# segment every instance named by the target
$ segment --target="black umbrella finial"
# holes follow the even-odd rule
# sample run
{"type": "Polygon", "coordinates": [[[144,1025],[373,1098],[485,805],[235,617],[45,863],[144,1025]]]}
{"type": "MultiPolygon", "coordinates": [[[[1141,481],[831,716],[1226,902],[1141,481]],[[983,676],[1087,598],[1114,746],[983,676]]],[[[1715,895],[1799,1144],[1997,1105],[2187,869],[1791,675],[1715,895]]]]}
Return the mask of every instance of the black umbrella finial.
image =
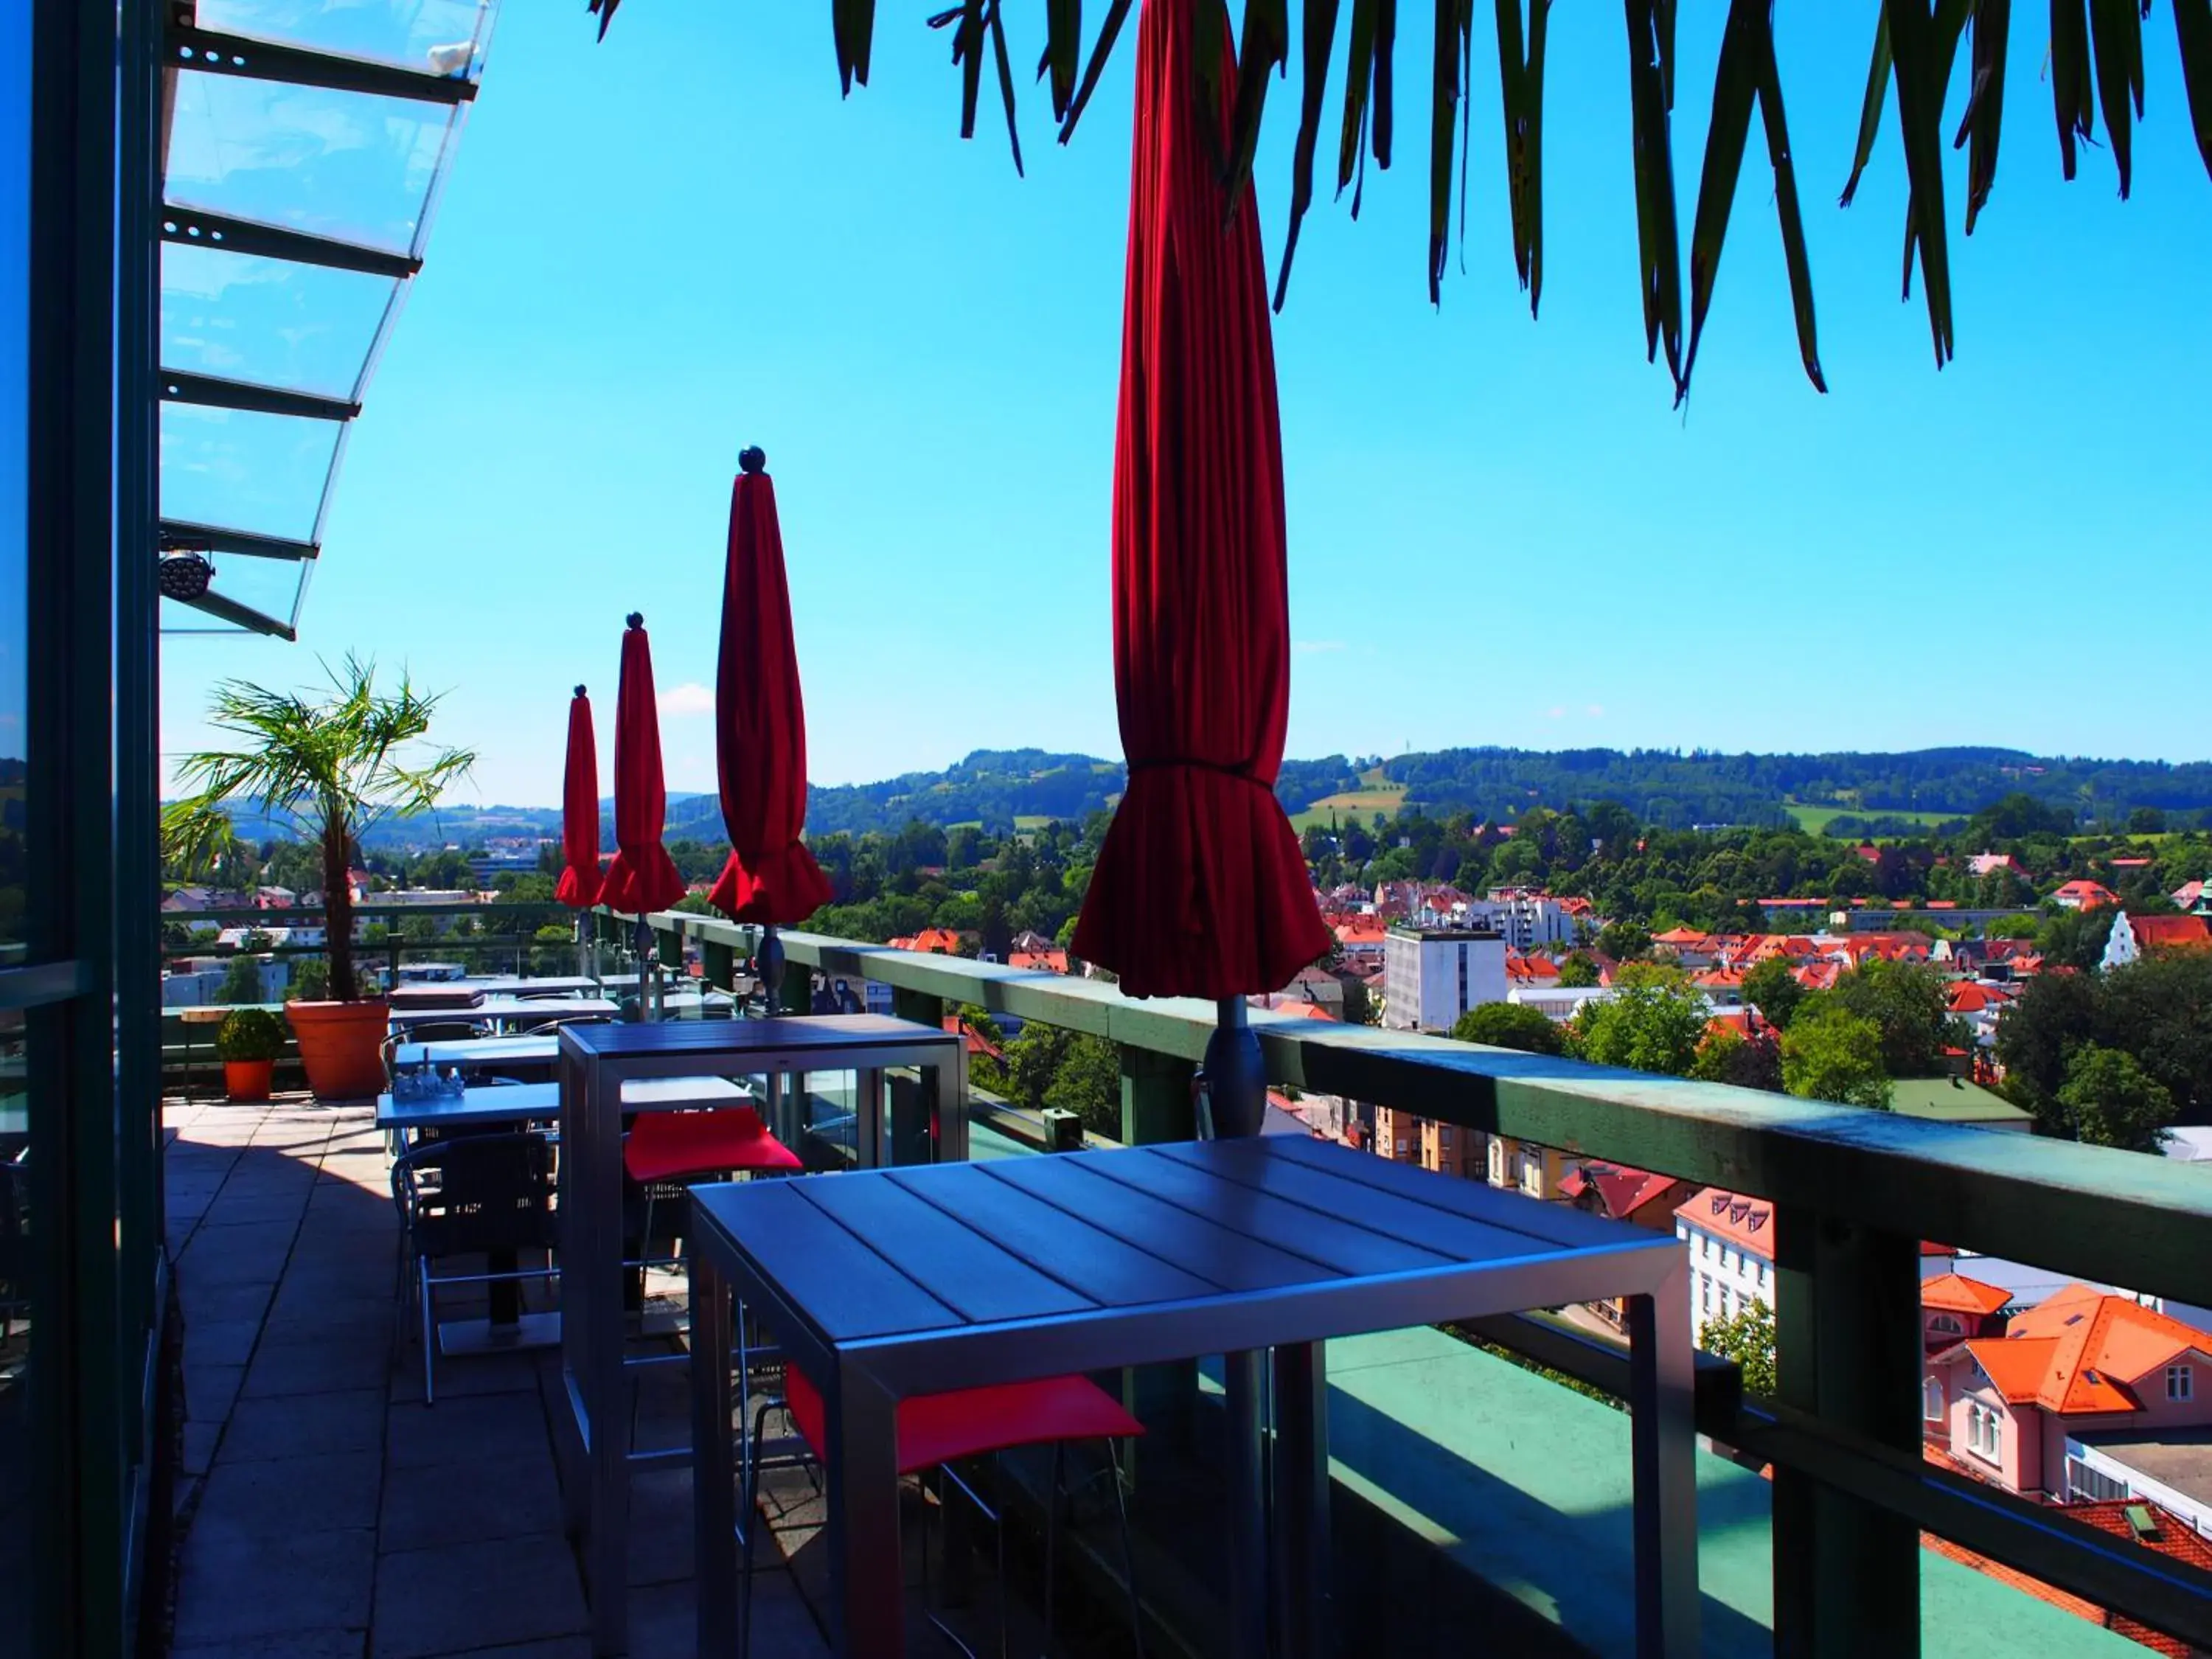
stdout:
{"type": "Polygon", "coordinates": [[[748,476],[756,476],[763,473],[767,459],[764,450],[757,445],[750,445],[741,450],[738,459],[740,471],[748,476]]]}
{"type": "Polygon", "coordinates": [[[583,698],[586,694],[586,687],[581,684],[578,684],[574,688],[574,696],[578,698],[583,698]]]}
{"type": "Polygon", "coordinates": [[[632,611],[626,618],[628,628],[632,630],[641,629],[644,621],[641,613],[632,611]]]}

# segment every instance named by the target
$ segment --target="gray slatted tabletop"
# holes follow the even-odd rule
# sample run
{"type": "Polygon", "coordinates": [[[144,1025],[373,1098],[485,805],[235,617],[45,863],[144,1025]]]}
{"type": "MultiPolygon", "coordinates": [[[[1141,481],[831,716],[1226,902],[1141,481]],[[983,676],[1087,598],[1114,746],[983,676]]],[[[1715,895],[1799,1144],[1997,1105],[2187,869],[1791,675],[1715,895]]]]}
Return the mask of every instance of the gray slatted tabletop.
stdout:
{"type": "Polygon", "coordinates": [[[847,1174],[813,1180],[695,1188],[691,1291],[700,1652],[732,1652],[737,1614],[730,1295],[763,1319],[827,1402],[830,1546],[840,1653],[871,1656],[900,1652],[895,1407],[918,1395],[1212,1354],[1273,1354],[1276,1406],[1273,1546],[1262,1529],[1256,1420],[1250,1457],[1237,1457],[1228,1588],[1240,1655],[1265,1652],[1271,1547],[1282,1654],[1321,1654],[1328,1576],[1325,1378],[1319,1345],[1327,1339],[1613,1297],[1630,1297],[1639,1655],[1685,1659],[1697,1650],[1696,1535],[1687,1260],[1675,1238],[1300,1137],[1282,1136],[847,1174]]]}

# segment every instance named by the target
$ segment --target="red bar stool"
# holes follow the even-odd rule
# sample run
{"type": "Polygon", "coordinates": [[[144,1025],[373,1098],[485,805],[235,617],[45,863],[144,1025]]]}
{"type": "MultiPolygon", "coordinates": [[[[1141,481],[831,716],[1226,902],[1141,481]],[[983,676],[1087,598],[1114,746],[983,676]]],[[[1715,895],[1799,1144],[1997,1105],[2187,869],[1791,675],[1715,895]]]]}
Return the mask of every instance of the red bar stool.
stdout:
{"type": "MultiPolygon", "coordinates": [[[[1046,1644],[1051,1644],[1054,1619],[1054,1580],[1063,1460],[1069,1442],[1097,1441],[1104,1446],[1120,1529],[1135,1653],[1143,1656],[1142,1630],[1117,1442],[1143,1435],[1146,1428],[1110,1395],[1083,1376],[1062,1376],[917,1396],[901,1401],[896,1413],[897,1473],[902,1476],[939,1469],[998,1529],[1000,1589],[1000,1650],[1003,1659],[1006,1649],[1003,1519],[951,1467],[957,1461],[1041,1443],[1054,1446],[1054,1468],[1048,1492],[1045,1600],[1046,1644]]],[[[765,1401],[756,1414],[744,1462],[739,1654],[749,1655],[754,1537],[757,1529],[757,1449],[763,1421],[769,1411],[782,1408],[817,1462],[827,1462],[823,1404],[815,1388],[798,1369],[786,1365],[784,1399],[765,1401]]],[[[930,1620],[954,1644],[973,1654],[933,1613],[930,1620]]]]}
{"type": "Polygon", "coordinates": [[[653,1208],[662,1189],[733,1175],[789,1174],[803,1170],[801,1158],[778,1140],[750,1106],[712,1109],[640,1112],[623,1141],[625,1174],[643,1190],[646,1201],[641,1243],[641,1267],[651,1263],[653,1208]]]}

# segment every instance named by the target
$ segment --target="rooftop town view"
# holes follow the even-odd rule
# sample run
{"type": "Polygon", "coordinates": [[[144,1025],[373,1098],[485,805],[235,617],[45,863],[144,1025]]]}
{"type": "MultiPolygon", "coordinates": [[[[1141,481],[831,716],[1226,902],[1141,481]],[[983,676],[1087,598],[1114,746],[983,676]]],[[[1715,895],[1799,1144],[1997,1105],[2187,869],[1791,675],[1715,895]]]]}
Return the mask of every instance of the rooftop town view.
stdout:
{"type": "Polygon", "coordinates": [[[2212,7],[1886,0],[1834,13],[1627,0],[1626,26],[1571,6],[1330,0],[744,9],[459,0],[29,0],[1,24],[0,647],[0,1653],[70,1659],[1019,1653],[1302,1659],[1455,1654],[1996,1658],[2212,1654],[2212,759],[2194,659],[2116,617],[2193,592],[2203,547],[2212,7]]]}

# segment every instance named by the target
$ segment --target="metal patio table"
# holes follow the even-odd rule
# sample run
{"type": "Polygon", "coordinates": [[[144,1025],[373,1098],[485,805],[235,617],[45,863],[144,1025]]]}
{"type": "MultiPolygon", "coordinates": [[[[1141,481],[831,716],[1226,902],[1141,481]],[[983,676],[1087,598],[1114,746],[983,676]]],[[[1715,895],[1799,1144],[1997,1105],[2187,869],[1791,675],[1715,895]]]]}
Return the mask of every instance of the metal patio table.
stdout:
{"type": "Polygon", "coordinates": [[[459,1021],[541,1024],[590,1018],[613,1018],[620,1012],[620,1005],[605,998],[568,997],[536,999],[487,997],[475,1005],[422,1007],[392,1007],[388,1016],[394,1029],[404,1030],[416,1024],[459,1021]]]}
{"type": "Polygon", "coordinates": [[[1227,1584],[1235,1656],[1323,1655],[1328,1577],[1325,1339],[1621,1296],[1629,1297],[1638,1651],[1645,1659],[1689,1659],[1698,1649],[1692,1363],[1687,1254],[1675,1238],[1302,1137],[1277,1136],[857,1173],[832,1180],[695,1188],[691,1280],[696,1552],[700,1653],[732,1652],[738,1613],[731,1367],[732,1293],[824,1398],[836,1650],[854,1659],[900,1653],[903,1631],[895,1428],[897,1402],[921,1395],[1240,1351],[1273,1350],[1275,1429],[1272,1506],[1262,1508],[1261,1445],[1232,1449],[1227,1584]]]}
{"type": "Polygon", "coordinates": [[[558,1042],[551,1033],[534,1036],[434,1039],[429,1042],[409,1042],[394,1044],[392,1065],[401,1070],[427,1065],[454,1065],[470,1068],[497,1065],[516,1070],[538,1069],[550,1074],[558,1060],[558,1042]]]}
{"type": "MultiPolygon", "coordinates": [[[[563,1309],[562,1362],[565,1408],[555,1412],[565,1520],[581,1539],[595,1654],[618,1654],[625,1648],[629,1471],[632,1464],[679,1464],[690,1460],[690,1447],[634,1454],[629,1444],[629,1399],[623,1376],[628,1327],[623,1293],[622,1115],[667,1107],[631,1097],[628,1086],[647,1079],[767,1076],[773,1091],[782,1079],[817,1073],[856,1073],[858,1082],[854,1150],[863,1168],[889,1163],[894,1148],[949,1162],[967,1157],[965,1042],[957,1032],[885,1017],[860,1014],[568,1026],[558,1032],[563,1309]],[[886,1071],[917,1067],[925,1079],[926,1123],[885,1123],[886,1071]]],[[[783,1136],[792,1126],[777,1122],[773,1099],[769,1127],[783,1136]]],[[[712,1339],[728,1346],[726,1328],[712,1339]]],[[[807,1183],[764,1181],[763,1187],[807,1183]]]]}

